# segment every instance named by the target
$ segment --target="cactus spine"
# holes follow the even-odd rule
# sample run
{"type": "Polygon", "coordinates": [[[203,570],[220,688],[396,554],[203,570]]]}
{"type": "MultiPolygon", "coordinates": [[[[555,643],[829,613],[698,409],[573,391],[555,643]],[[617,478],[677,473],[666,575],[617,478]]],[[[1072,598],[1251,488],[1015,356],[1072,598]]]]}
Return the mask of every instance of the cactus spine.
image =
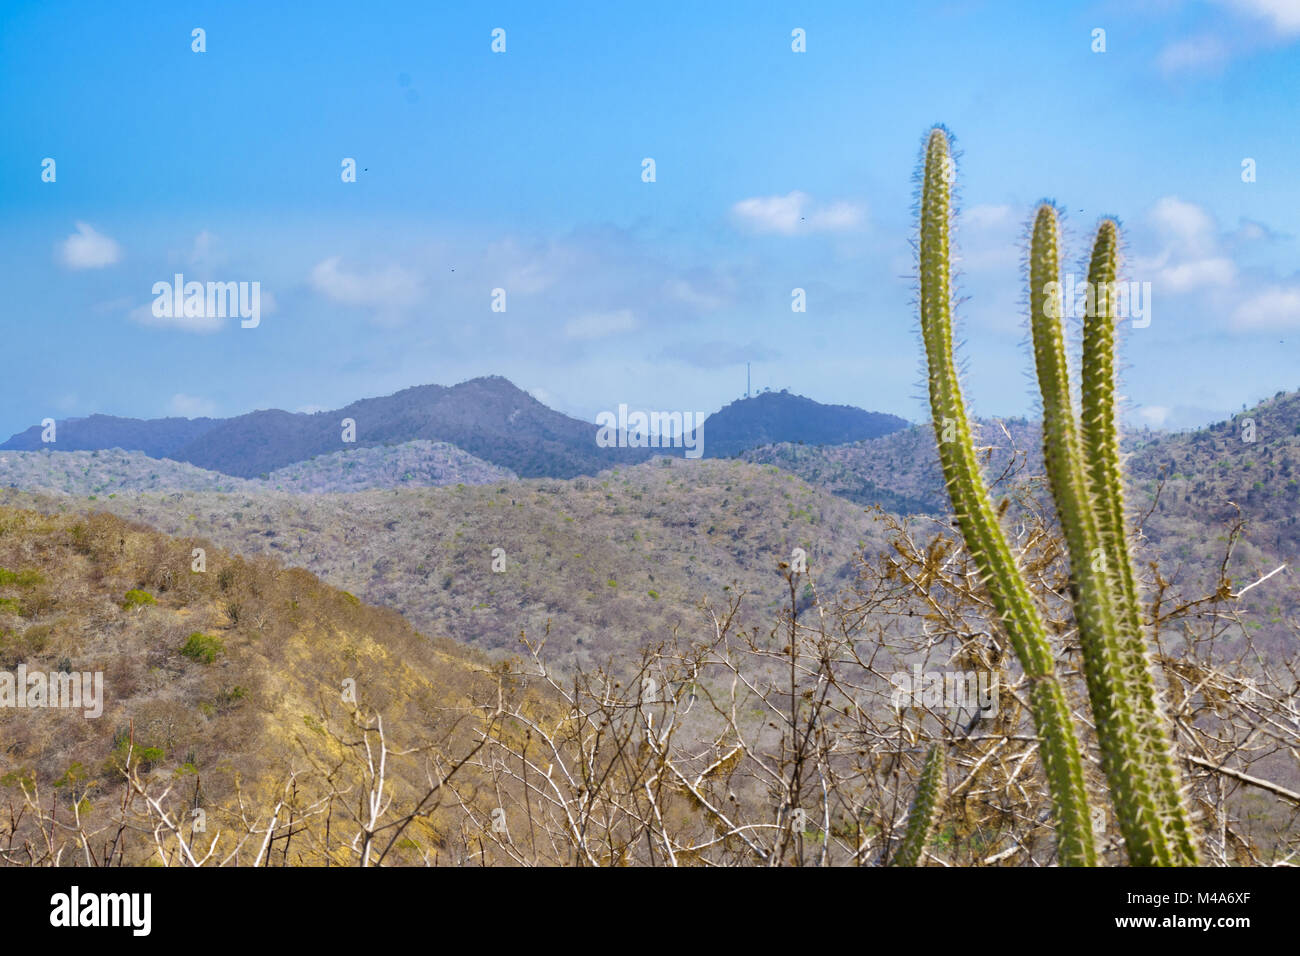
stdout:
{"type": "Polygon", "coordinates": [[[958,525],[1029,681],[1031,704],[1058,829],[1058,853],[1066,865],[1092,865],[1096,862],[1080,753],[1064,691],[1056,675],[1053,657],[1043,621],[995,516],[977,460],[953,356],[952,311],[949,244],[952,219],[950,143],[945,129],[935,128],[928,139],[923,172],[919,244],[920,316],[927,359],[930,402],[942,470],[958,525]]]}
{"type": "MultiPolygon", "coordinates": [[[[1118,229],[1111,219],[1101,222],[1088,276],[1095,297],[1084,330],[1081,426],[1075,420],[1061,320],[1059,225],[1054,207],[1044,204],[1036,214],[1029,257],[1030,321],[1036,370],[1043,402],[1043,448],[1046,471],[1070,557],[1070,584],[1088,689],[1105,773],[1131,864],[1195,864],[1196,848],[1164,719],[1160,713],[1142,629],[1134,570],[1125,532],[1114,400],[1114,285],[1118,260],[1118,229]]],[[[920,313],[929,373],[931,404],[945,480],[960,529],[1033,688],[1031,701],[1058,826],[1061,861],[1076,864],[1095,863],[1077,740],[1054,667],[1041,616],[991,508],[974,449],[953,362],[948,242],[951,219],[951,159],[947,131],[936,127],[928,138],[922,188],[920,254],[920,313]]]]}

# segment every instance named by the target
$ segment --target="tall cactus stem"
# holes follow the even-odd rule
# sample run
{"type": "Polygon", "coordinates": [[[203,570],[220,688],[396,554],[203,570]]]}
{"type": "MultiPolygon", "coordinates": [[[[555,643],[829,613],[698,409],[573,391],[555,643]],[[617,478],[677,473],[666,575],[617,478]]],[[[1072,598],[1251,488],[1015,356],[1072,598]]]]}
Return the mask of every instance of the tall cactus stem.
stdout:
{"type": "Polygon", "coordinates": [[[1071,589],[1083,658],[1083,669],[1094,716],[1103,766],[1131,864],[1137,865],[1173,863],[1163,823],[1157,787],[1143,742],[1140,714],[1116,614],[1107,554],[1101,544],[1095,505],[1089,493],[1071,397],[1062,326],[1059,223],[1052,205],[1040,205],[1033,226],[1029,262],[1030,322],[1036,371],[1043,403],[1043,455],[1048,480],[1069,553],[1071,589]]]}
{"type": "Polygon", "coordinates": [[[1056,675],[1053,656],[1041,616],[998,523],[978,464],[953,355],[952,302],[950,263],[953,163],[948,133],[937,126],[929,135],[924,156],[919,234],[920,319],[927,358],[930,405],[944,478],[961,534],[1031,685],[1031,705],[1058,830],[1058,854],[1065,865],[1094,865],[1096,860],[1080,753],[1065,693],[1056,675]]]}
{"type": "Polygon", "coordinates": [[[1163,713],[1159,711],[1157,693],[1142,624],[1136,577],[1127,538],[1117,427],[1115,333],[1119,246],[1118,225],[1106,218],[1099,225],[1092,250],[1088,277],[1093,303],[1084,315],[1081,402],[1082,452],[1088,471],[1088,482],[1094,498],[1098,529],[1120,634],[1121,651],[1128,682],[1134,693],[1145,763],[1153,774],[1161,818],[1171,843],[1172,863],[1194,866],[1199,858],[1163,713]]]}

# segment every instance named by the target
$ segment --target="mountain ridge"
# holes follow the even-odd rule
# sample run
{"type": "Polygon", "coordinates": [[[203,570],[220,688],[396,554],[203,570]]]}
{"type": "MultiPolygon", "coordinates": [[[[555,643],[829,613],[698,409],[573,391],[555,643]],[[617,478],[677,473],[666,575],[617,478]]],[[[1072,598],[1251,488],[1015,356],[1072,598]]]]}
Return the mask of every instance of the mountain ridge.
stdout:
{"type": "MultiPolygon", "coordinates": [[[[664,455],[683,457],[685,449],[637,447],[601,447],[598,426],[555,411],[501,376],[485,376],[448,386],[432,384],[411,386],[389,395],[359,399],[338,409],[312,413],[262,409],[223,419],[133,419],[99,414],[56,423],[54,449],[60,451],[135,450],[239,478],[264,478],[278,469],[340,451],[415,441],[445,442],[480,460],[525,478],[571,478],[664,455]]],[[[907,427],[905,419],[844,405],[827,405],[782,391],[735,400],[705,419],[703,433],[705,457],[729,457],[749,447],[780,440],[806,440],[831,444],[875,437],[907,427]]],[[[41,426],[31,426],[0,444],[0,451],[49,450],[41,426]]]]}

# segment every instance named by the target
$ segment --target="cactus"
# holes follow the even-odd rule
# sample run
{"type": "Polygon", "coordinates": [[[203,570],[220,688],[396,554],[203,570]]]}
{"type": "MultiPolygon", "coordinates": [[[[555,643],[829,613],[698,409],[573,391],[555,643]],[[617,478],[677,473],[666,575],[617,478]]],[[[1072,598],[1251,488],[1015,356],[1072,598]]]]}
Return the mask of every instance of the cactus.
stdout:
{"type": "Polygon", "coordinates": [[[1083,456],[1088,465],[1088,480],[1096,498],[1100,543],[1119,615],[1117,623],[1121,629],[1121,651],[1136,698],[1139,731],[1154,774],[1159,803],[1158,811],[1169,834],[1173,863],[1196,865],[1197,851],[1166,724],[1157,706],[1155,681],[1151,672],[1141,618],[1136,579],[1126,537],[1115,407],[1114,286],[1118,273],[1118,226],[1108,218],[1100,223],[1091,256],[1088,279],[1095,296],[1095,307],[1084,317],[1081,427],[1083,456]]]}
{"type": "Polygon", "coordinates": [[[1064,691],[1058,679],[1044,623],[995,516],[977,460],[953,356],[949,241],[952,220],[951,173],[953,168],[947,131],[937,127],[931,133],[925,150],[920,211],[919,259],[921,327],[927,357],[930,402],[942,470],[959,528],[1030,684],[1030,700],[1058,830],[1058,853],[1066,865],[1093,865],[1096,860],[1079,748],[1064,691]]]}
{"type": "MultiPolygon", "coordinates": [[[[1083,654],[1083,667],[1093,711],[1102,760],[1131,863],[1173,863],[1166,830],[1160,823],[1160,801],[1150,755],[1144,745],[1142,702],[1120,626],[1121,611],[1119,580],[1112,551],[1115,542],[1102,546],[1102,506],[1090,495],[1089,475],[1097,473],[1096,467],[1084,468],[1081,440],[1076,427],[1065,357],[1059,275],[1059,228],[1055,208],[1046,203],[1039,207],[1033,229],[1029,264],[1030,322],[1036,368],[1043,404],[1043,452],[1047,475],[1070,556],[1070,584],[1083,654]]],[[[1086,349],[1082,375],[1086,391],[1107,366],[1086,349]]],[[[1113,222],[1102,223],[1100,235],[1114,235],[1113,222]]],[[[1096,300],[1107,298],[1104,286],[1096,300]]],[[[1111,462],[1118,477],[1118,461],[1111,462]]]]}
{"type": "Polygon", "coordinates": [[[927,755],[910,809],[903,839],[890,863],[891,866],[915,866],[920,863],[924,849],[932,837],[942,803],[945,769],[944,752],[939,743],[932,745],[927,755]]]}
{"type": "MultiPolygon", "coordinates": [[[[1083,667],[1105,772],[1130,861],[1136,865],[1196,863],[1196,849],[1164,720],[1159,711],[1141,624],[1135,576],[1125,534],[1114,407],[1113,285],[1117,268],[1118,229],[1111,219],[1101,222],[1090,268],[1097,304],[1084,329],[1082,425],[1076,424],[1065,354],[1059,279],[1059,228],[1055,208],[1044,203],[1035,217],[1029,258],[1030,322],[1036,370],[1043,402],[1043,450],[1047,476],[1070,556],[1070,586],[1083,656],[1083,667]]],[[[1031,704],[1057,823],[1059,854],[1064,863],[1089,865],[1095,862],[1077,739],[1054,666],[1042,618],[992,510],[975,452],[953,361],[949,252],[952,164],[947,130],[934,128],[927,142],[922,188],[920,242],[920,314],[929,371],[929,389],[941,464],[959,528],[1032,687],[1031,704]]]]}

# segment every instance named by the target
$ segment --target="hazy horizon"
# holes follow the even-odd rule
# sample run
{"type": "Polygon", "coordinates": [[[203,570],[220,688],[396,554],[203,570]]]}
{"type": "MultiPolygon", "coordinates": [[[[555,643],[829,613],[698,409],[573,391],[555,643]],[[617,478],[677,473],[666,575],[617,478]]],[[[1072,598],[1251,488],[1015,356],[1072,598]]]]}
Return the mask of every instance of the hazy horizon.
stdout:
{"type": "MultiPolygon", "coordinates": [[[[451,388],[479,379],[505,376],[477,375],[454,382],[420,382],[398,387],[393,393],[356,395],[334,408],[311,406],[288,409],[273,406],[236,408],[226,413],[213,415],[173,414],[142,416],[121,415],[110,410],[101,410],[58,418],[60,422],[82,420],[98,415],[119,418],[137,418],[144,420],[175,418],[193,421],[208,418],[220,420],[263,411],[284,411],[293,414],[321,414],[338,410],[358,401],[380,398],[413,388],[429,386],[451,388]]],[[[1232,417],[1233,409],[1215,418],[1178,425],[1154,425],[1133,414],[1128,415],[1123,426],[1128,429],[1144,429],[1160,433],[1172,433],[1197,430],[1232,417]]],[[[796,397],[812,399],[820,404],[861,408],[847,403],[822,402],[814,395],[806,395],[789,388],[753,387],[752,394],[746,395],[743,390],[739,395],[723,399],[719,406],[700,410],[707,416],[735,402],[765,394],[787,393],[796,397]]],[[[1034,407],[1024,411],[1008,414],[991,413],[978,416],[986,420],[1026,419],[1035,422],[1041,420],[1041,409],[1034,407]]],[[[914,426],[928,425],[930,420],[927,415],[913,417],[899,416],[914,426]]],[[[34,427],[40,428],[39,423],[34,422],[0,439],[6,440],[34,427]]],[[[589,421],[563,409],[548,406],[580,421],[589,421]]],[[[601,409],[589,422],[595,426],[597,418],[609,410],[601,409]]],[[[521,389],[535,399],[546,404],[539,396],[521,389]]],[[[879,412],[877,408],[863,408],[864,411],[879,412]]],[[[1259,400],[1265,400],[1270,396],[1260,395],[1259,400]]]]}

